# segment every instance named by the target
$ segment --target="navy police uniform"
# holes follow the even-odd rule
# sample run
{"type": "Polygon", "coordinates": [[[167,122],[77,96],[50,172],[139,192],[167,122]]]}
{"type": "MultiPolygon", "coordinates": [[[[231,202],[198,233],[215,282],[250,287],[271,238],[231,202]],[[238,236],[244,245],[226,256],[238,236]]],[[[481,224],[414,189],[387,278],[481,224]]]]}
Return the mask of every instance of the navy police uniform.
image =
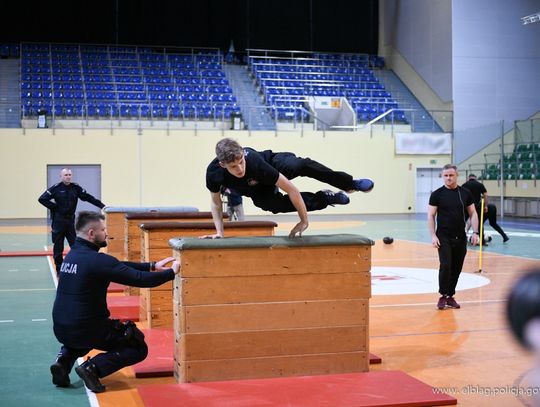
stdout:
{"type": "Polygon", "coordinates": [[[140,362],[146,358],[148,350],[143,334],[131,321],[125,324],[110,318],[106,300],[108,286],[111,282],[138,287],[154,287],[174,279],[174,271],[170,269],[159,272],[150,272],[150,263],[121,262],[108,254],[100,253],[98,246],[84,239],[77,237],[73,246],[67,255],[60,269],[60,276],[52,314],[54,334],[62,345],[57,361],[61,363],[66,372],[70,372],[77,358],[86,355],[92,348],[106,351],[95,356],[90,360],[95,365],[97,377],[104,377],[124,367],[140,362]]]}
{"type": "MultiPolygon", "coordinates": [[[[333,186],[341,190],[350,190],[354,189],[352,176],[344,172],[335,171],[309,158],[301,158],[292,153],[286,152],[276,153],[270,150],[258,152],[250,148],[244,148],[244,156],[246,163],[246,172],[243,178],[236,177],[228,172],[225,168],[221,167],[217,158],[212,161],[207,168],[206,177],[206,185],[210,192],[219,193],[222,186],[236,191],[241,195],[250,197],[255,206],[273,213],[292,212],[297,211],[287,195],[283,195],[276,185],[280,173],[290,180],[300,176],[309,177],[333,186]]],[[[320,191],[316,193],[300,192],[308,211],[325,209],[329,205],[324,193],[320,191]]]]}
{"type": "Polygon", "coordinates": [[[77,204],[79,199],[90,203],[101,209],[106,206],[102,202],[94,197],[76,183],[65,184],[60,182],[51,187],[38,198],[39,202],[50,210],[52,222],[51,226],[52,230],[53,256],[57,272],[59,272],[63,259],[64,239],[67,239],[70,247],[74,244],[76,234],[74,226],[74,221],[77,204]]]}

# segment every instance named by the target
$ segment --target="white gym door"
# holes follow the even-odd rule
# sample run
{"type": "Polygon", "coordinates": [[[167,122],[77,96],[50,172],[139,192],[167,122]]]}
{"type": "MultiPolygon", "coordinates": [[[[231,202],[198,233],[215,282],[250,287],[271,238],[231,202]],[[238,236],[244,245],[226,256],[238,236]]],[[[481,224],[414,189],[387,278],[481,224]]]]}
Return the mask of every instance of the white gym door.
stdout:
{"type": "Polygon", "coordinates": [[[442,168],[416,168],[416,213],[427,213],[428,210],[429,198],[432,192],[443,185],[441,174],[442,168]]]}
{"type": "MultiPolygon", "coordinates": [[[[60,173],[63,168],[70,168],[72,171],[72,181],[78,184],[90,194],[101,201],[101,165],[47,165],[47,188],[61,181],[60,177],[60,173]]],[[[79,200],[78,203],[76,213],[83,210],[100,211],[100,209],[90,203],[79,200]]],[[[48,214],[48,218],[50,218],[50,214],[48,214]]]]}

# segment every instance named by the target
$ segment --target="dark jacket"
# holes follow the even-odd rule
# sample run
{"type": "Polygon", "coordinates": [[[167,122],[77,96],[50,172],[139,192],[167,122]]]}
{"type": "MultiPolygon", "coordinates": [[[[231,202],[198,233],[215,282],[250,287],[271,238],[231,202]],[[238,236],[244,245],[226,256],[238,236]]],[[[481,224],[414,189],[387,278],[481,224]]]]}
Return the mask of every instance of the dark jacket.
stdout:
{"type": "Polygon", "coordinates": [[[51,217],[54,221],[55,216],[66,218],[70,218],[74,217],[78,201],[78,199],[89,202],[97,207],[101,209],[106,206],[102,202],[91,195],[77,183],[71,183],[67,185],[62,182],[59,182],[51,187],[42,194],[38,199],[39,202],[46,207],[51,210],[51,217]]]}
{"type": "Polygon", "coordinates": [[[52,313],[55,333],[60,342],[72,347],[85,347],[95,337],[100,336],[108,322],[110,314],[107,305],[107,288],[111,282],[139,287],[154,287],[174,279],[174,271],[170,269],[160,272],[149,272],[151,263],[143,263],[121,262],[112,256],[104,253],[99,253],[99,247],[88,241],[78,237],[74,245],[66,256],[60,270],[57,291],[52,313]]]}

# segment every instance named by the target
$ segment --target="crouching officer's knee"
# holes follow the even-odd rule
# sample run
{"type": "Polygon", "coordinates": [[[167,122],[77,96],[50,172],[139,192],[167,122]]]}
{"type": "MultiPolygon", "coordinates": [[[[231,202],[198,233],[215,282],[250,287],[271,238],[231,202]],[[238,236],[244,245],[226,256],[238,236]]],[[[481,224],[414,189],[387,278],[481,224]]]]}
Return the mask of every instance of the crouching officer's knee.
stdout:
{"type": "Polygon", "coordinates": [[[136,348],[139,351],[141,360],[143,360],[147,357],[148,353],[148,347],[144,339],[145,337],[144,333],[139,329],[133,321],[128,321],[124,323],[124,329],[123,340],[126,345],[136,348]]]}

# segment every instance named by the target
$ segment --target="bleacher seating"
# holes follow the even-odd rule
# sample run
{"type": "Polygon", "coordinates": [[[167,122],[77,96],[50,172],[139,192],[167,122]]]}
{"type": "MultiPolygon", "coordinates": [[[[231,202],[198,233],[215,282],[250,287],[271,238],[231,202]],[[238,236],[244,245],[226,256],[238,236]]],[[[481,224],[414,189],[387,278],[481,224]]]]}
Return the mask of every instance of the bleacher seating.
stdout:
{"type": "Polygon", "coordinates": [[[314,53],[302,55],[302,57],[285,56],[251,55],[248,59],[248,66],[256,82],[273,117],[279,120],[303,120],[307,119],[306,111],[303,107],[310,96],[325,96],[346,97],[357,114],[358,120],[366,122],[375,118],[391,109],[395,109],[391,113],[384,117],[382,121],[406,122],[404,112],[400,110],[397,102],[373,74],[371,67],[384,67],[384,59],[374,56],[355,54],[324,54],[314,53]]]}
{"type": "Polygon", "coordinates": [[[0,43],[0,58],[18,58],[20,53],[20,51],[19,44],[7,43],[0,43]]]}
{"type": "MultiPolygon", "coordinates": [[[[505,180],[534,180],[539,178],[540,174],[539,168],[540,162],[540,143],[517,143],[514,147],[514,151],[503,156],[502,167],[503,176],[505,180]]],[[[482,170],[481,179],[486,180],[500,180],[501,166],[500,158],[497,163],[491,163],[485,164],[485,168],[482,170]]]]}
{"type": "Polygon", "coordinates": [[[37,115],[42,108],[57,117],[76,118],[197,119],[228,119],[233,112],[240,112],[235,98],[222,69],[222,54],[217,50],[206,50],[202,52],[166,52],[158,49],[120,46],[102,46],[47,44],[21,44],[21,99],[23,118],[37,115]]]}

